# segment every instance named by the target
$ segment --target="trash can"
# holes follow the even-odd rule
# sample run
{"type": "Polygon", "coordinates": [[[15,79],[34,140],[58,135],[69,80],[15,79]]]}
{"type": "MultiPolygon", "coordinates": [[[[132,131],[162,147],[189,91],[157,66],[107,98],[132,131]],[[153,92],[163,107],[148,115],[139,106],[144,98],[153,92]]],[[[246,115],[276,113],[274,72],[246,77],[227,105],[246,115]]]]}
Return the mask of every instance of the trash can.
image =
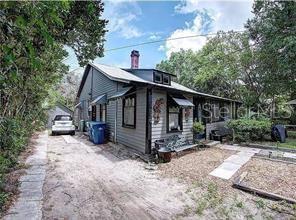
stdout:
{"type": "Polygon", "coordinates": [[[92,128],[94,122],[86,122],[88,135],[89,136],[89,140],[92,141],[93,141],[93,137],[92,128]]]}
{"type": "Polygon", "coordinates": [[[84,131],[85,121],[84,120],[80,120],[79,129],[82,133],[84,131]]]}
{"type": "Polygon", "coordinates": [[[159,158],[162,159],[163,162],[166,163],[171,161],[172,154],[170,149],[166,147],[161,147],[158,151],[159,158]]]}
{"type": "Polygon", "coordinates": [[[103,144],[104,142],[104,135],[105,131],[102,127],[98,127],[98,128],[93,129],[93,143],[96,144],[103,144]]]}
{"type": "Polygon", "coordinates": [[[105,140],[105,136],[106,124],[103,122],[95,122],[91,123],[91,129],[93,141],[94,144],[103,144],[105,140]]]}

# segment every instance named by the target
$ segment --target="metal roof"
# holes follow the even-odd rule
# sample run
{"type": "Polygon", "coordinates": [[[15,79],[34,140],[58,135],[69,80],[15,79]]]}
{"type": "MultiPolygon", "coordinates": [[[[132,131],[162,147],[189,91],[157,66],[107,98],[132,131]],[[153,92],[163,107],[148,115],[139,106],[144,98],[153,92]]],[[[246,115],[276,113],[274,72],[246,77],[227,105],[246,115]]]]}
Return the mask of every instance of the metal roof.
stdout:
{"type": "Polygon", "coordinates": [[[91,105],[102,104],[107,103],[107,96],[108,95],[104,94],[102,95],[101,95],[94,99],[90,104],[91,105]]]}
{"type": "Polygon", "coordinates": [[[109,98],[108,100],[113,100],[119,98],[123,96],[133,88],[134,87],[127,87],[119,91],[109,98]]]}
{"type": "Polygon", "coordinates": [[[179,98],[172,96],[171,96],[172,98],[176,103],[177,104],[182,107],[194,107],[194,104],[187,99],[185,98],[179,98]]]}
{"type": "Polygon", "coordinates": [[[96,69],[102,73],[111,80],[116,81],[127,83],[132,83],[132,82],[148,84],[157,87],[176,90],[178,91],[190,93],[215,99],[217,99],[229,101],[233,101],[241,103],[240,101],[230,99],[199,92],[193,90],[175,82],[171,81],[171,85],[167,85],[155,83],[151,81],[145,80],[135,75],[120,68],[107,65],[99,64],[89,63],[86,68],[84,73],[80,87],[78,92],[77,97],[79,97],[87,76],[89,67],[91,66],[96,69]]]}

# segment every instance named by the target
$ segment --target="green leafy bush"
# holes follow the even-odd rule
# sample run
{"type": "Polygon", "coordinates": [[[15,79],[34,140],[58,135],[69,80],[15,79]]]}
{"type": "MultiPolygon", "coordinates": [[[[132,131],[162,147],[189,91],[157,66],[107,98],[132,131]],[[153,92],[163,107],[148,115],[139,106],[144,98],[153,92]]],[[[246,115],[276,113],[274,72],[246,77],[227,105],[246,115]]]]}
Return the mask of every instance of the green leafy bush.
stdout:
{"type": "Polygon", "coordinates": [[[10,192],[5,191],[5,185],[7,184],[5,180],[5,176],[15,168],[18,162],[18,157],[20,153],[24,150],[28,143],[29,138],[33,132],[40,128],[40,127],[44,123],[40,120],[37,119],[44,116],[39,112],[37,116],[33,114],[26,120],[24,120],[17,118],[8,118],[8,117],[0,119],[0,211],[2,211],[3,206],[9,197],[10,192]],[[34,120],[31,118],[34,117],[34,120]]]}
{"type": "Polygon", "coordinates": [[[193,128],[192,129],[194,133],[204,133],[205,128],[203,124],[200,122],[194,122],[193,124],[193,128]]]}
{"type": "Polygon", "coordinates": [[[228,127],[234,130],[234,140],[238,142],[246,142],[254,140],[263,140],[265,135],[270,135],[271,131],[271,127],[272,123],[269,119],[262,119],[258,120],[252,119],[238,119],[236,120],[232,120],[228,122],[228,127]]]}

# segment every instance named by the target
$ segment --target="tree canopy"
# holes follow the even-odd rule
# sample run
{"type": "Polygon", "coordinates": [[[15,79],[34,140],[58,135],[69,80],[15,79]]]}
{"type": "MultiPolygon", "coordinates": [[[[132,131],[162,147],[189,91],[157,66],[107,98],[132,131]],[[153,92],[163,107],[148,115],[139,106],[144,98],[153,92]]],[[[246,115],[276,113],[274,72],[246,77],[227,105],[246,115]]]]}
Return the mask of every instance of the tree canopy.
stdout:
{"type": "Polygon", "coordinates": [[[169,59],[161,61],[156,68],[176,74],[178,82],[197,90],[221,96],[242,100],[246,106],[253,107],[258,104],[263,106],[271,99],[278,97],[286,97],[295,96],[296,86],[295,62],[296,50],[296,6],[295,2],[284,1],[280,2],[259,1],[254,3],[254,18],[247,21],[245,32],[225,32],[221,31],[214,37],[209,38],[206,44],[200,51],[194,52],[190,50],[182,50],[178,52],[172,53],[169,59]]]}
{"type": "Polygon", "coordinates": [[[47,95],[49,89],[57,83],[66,72],[68,68],[61,62],[66,56],[65,45],[73,48],[80,64],[83,65],[94,58],[103,56],[103,49],[104,37],[106,30],[105,28],[107,21],[100,18],[103,11],[103,5],[100,1],[92,2],[65,1],[59,2],[33,2],[1,2],[0,18],[1,32],[0,36],[1,48],[0,56],[1,60],[0,88],[1,100],[1,116],[13,117],[18,116],[22,117],[32,113],[41,109],[42,102],[47,95]]]}

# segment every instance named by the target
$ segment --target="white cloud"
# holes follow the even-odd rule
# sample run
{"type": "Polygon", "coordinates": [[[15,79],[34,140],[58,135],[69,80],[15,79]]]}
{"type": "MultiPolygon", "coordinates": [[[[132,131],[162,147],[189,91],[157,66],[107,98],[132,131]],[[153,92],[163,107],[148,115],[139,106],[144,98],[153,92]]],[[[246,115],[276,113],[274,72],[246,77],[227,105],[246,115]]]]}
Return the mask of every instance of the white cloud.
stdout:
{"type": "Polygon", "coordinates": [[[129,39],[142,36],[143,34],[136,26],[132,24],[132,23],[138,19],[138,18],[142,13],[141,9],[137,4],[136,2],[130,1],[111,1],[105,3],[105,10],[103,15],[104,17],[105,18],[109,20],[107,27],[109,31],[109,33],[116,32],[126,39],[129,39]]]}
{"type": "MultiPolygon", "coordinates": [[[[165,44],[166,54],[168,58],[170,56],[172,52],[177,52],[181,50],[181,48],[184,49],[192,49],[193,51],[197,51],[201,49],[206,43],[207,39],[205,36],[199,36],[197,37],[187,38],[175,40],[167,40],[165,44]]],[[[197,15],[193,21],[192,24],[187,23],[185,28],[176,30],[170,35],[169,39],[172,38],[177,38],[196,35],[200,35],[201,33],[201,29],[203,28],[202,19],[200,15],[197,15]]]]}
{"type": "Polygon", "coordinates": [[[161,39],[161,36],[160,36],[156,34],[153,34],[149,36],[149,40],[157,40],[161,39]]]}
{"type": "Polygon", "coordinates": [[[179,4],[175,6],[175,11],[178,13],[184,14],[196,12],[196,10],[199,6],[199,1],[195,0],[186,0],[188,1],[182,0],[179,4]]]}
{"type": "MultiPolygon", "coordinates": [[[[175,6],[175,12],[178,14],[194,14],[194,19],[190,21],[185,22],[184,28],[178,29],[173,32],[168,38],[172,38],[188,36],[193,35],[198,35],[202,33],[214,33],[220,30],[226,31],[233,30],[243,30],[244,24],[248,18],[252,17],[251,11],[252,7],[252,1],[205,1],[187,0],[183,0],[175,6]]],[[[207,38],[203,36],[200,37],[183,39],[180,40],[166,41],[164,47],[168,58],[172,52],[179,51],[181,48],[186,49],[191,49],[195,51],[199,50],[206,44],[207,38]]]]}
{"type": "Polygon", "coordinates": [[[164,45],[160,45],[158,48],[158,51],[165,51],[165,46],[164,45]]]}

